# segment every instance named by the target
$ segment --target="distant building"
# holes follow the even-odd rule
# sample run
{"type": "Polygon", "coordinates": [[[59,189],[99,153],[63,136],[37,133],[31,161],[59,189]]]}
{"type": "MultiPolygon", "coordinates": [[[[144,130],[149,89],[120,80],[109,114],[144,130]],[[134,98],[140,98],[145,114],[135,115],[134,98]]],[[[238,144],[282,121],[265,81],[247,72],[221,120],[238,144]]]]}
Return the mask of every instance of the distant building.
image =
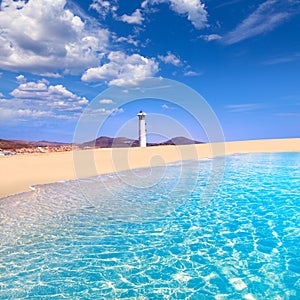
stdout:
{"type": "Polygon", "coordinates": [[[0,151],[0,156],[5,156],[16,155],[16,152],[14,151],[0,151]]]}

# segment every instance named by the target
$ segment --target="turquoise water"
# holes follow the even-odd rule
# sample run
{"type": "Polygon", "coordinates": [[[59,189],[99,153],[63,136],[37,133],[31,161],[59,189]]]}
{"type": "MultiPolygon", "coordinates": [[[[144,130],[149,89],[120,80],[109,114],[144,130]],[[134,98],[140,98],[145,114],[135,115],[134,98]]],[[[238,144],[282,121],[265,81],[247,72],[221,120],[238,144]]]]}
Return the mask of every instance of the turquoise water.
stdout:
{"type": "MultiPolygon", "coordinates": [[[[176,164],[163,168],[155,168],[153,173],[164,174],[164,179],[143,189],[128,183],[132,174],[128,172],[83,180],[66,182],[36,187],[36,191],[0,199],[0,299],[225,299],[300,299],[300,153],[282,153],[278,154],[246,154],[227,157],[223,181],[212,199],[203,201],[203,196],[213,161],[187,162],[182,173],[182,165],[176,164]],[[188,191],[179,183],[178,174],[182,174],[181,180],[187,185],[188,191]]],[[[149,169],[134,171],[141,181],[146,180],[149,169]]]]}

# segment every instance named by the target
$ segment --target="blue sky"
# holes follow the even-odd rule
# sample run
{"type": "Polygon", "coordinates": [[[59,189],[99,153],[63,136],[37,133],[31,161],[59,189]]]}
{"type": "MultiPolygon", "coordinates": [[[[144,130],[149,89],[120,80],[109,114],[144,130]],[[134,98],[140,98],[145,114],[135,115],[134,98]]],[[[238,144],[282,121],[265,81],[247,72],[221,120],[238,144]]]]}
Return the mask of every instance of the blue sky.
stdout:
{"type": "MultiPolygon", "coordinates": [[[[22,1],[2,0],[0,14],[0,138],[33,140],[72,141],[78,119],[98,94],[113,86],[125,89],[139,87],[147,77],[163,77],[182,82],[196,91],[204,97],[220,121],[226,140],[299,137],[300,123],[300,0],[262,0],[258,1],[234,0],[166,0],[124,1],[88,0],[84,1],[52,0],[36,0],[22,1]]],[[[125,123],[131,124],[123,133],[136,139],[138,133],[136,114],[141,108],[148,112],[147,122],[150,130],[154,123],[160,128],[165,126],[164,119],[158,120],[153,116],[151,125],[151,114],[163,115],[181,123],[192,138],[207,140],[204,131],[178,107],[165,101],[141,100],[118,108],[114,101],[99,104],[98,108],[103,118],[113,114],[99,131],[103,135],[114,135],[125,123]]],[[[182,134],[174,126],[174,136],[182,134]]]]}

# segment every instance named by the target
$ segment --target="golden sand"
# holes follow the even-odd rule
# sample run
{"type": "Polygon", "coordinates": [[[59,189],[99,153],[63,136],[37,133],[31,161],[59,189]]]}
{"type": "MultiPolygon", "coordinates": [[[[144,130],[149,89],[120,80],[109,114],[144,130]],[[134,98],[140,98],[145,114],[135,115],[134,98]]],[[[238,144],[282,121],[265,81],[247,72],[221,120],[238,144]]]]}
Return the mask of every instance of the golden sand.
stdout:
{"type": "Polygon", "coordinates": [[[30,190],[30,186],[97,175],[116,172],[129,169],[146,167],[183,160],[198,159],[223,155],[228,155],[236,153],[271,152],[300,152],[300,138],[292,139],[256,140],[235,142],[231,142],[212,144],[205,144],[182,146],[161,146],[142,148],[129,148],[86,150],[71,152],[32,154],[0,157],[0,197],[1,197],[30,190]]]}

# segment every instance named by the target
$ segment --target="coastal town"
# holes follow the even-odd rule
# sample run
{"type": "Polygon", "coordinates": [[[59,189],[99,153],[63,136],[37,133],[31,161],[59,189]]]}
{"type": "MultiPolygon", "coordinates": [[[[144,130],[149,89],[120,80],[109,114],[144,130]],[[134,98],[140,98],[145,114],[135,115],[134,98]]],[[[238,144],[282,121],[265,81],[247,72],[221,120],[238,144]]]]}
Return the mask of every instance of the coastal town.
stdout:
{"type": "Polygon", "coordinates": [[[21,148],[17,149],[7,150],[0,149],[0,156],[7,156],[19,154],[38,153],[44,153],[63,152],[70,151],[73,149],[71,144],[66,146],[52,147],[39,147],[21,148]]]}
{"type": "Polygon", "coordinates": [[[63,145],[65,146],[51,147],[40,147],[20,148],[9,150],[4,150],[0,149],[0,156],[4,156],[20,154],[37,153],[43,153],[62,152],[70,151],[73,149],[72,146],[73,145],[63,145]]]}

